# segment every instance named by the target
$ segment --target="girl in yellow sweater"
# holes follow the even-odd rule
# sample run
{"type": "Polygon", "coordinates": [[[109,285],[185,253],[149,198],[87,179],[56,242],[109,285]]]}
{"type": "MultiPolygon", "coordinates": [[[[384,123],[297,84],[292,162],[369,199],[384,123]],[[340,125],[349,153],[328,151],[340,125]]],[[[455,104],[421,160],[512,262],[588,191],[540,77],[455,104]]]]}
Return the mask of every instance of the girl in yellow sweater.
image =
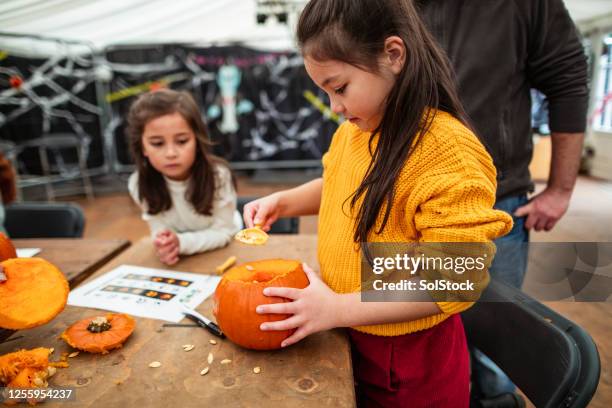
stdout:
{"type": "Polygon", "coordinates": [[[244,221],[250,227],[259,223],[266,231],[278,217],[319,214],[319,235],[318,252],[320,276],[305,265],[310,284],[306,289],[267,288],[265,295],[293,298],[293,302],[258,306],[257,313],[284,313],[293,315],[286,320],[261,324],[261,330],[297,329],[282,345],[290,345],[313,333],[337,327],[349,327],[359,405],[427,407],[467,407],[469,398],[469,360],[462,323],[457,314],[470,306],[470,302],[361,302],[360,271],[362,246],[369,242],[488,242],[508,232],[512,224],[511,217],[492,208],[495,200],[496,174],[491,158],[477,138],[466,125],[465,115],[458,99],[447,60],[419,19],[411,0],[311,0],[302,13],[296,30],[307,72],[313,81],[329,95],[332,110],[346,118],[335,134],[328,152],[323,157],[323,177],[293,189],[279,192],[247,204],[244,210],[244,221]]]}

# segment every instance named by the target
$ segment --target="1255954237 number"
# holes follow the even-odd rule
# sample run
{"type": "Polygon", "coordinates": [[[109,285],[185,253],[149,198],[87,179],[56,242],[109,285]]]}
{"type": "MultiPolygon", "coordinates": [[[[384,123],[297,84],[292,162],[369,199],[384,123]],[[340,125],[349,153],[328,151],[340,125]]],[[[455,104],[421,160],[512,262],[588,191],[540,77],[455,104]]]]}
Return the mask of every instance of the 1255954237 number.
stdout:
{"type": "Polygon", "coordinates": [[[37,401],[50,400],[73,401],[75,400],[75,393],[74,389],[68,388],[0,388],[0,402],[10,403],[11,402],[37,401]]]}

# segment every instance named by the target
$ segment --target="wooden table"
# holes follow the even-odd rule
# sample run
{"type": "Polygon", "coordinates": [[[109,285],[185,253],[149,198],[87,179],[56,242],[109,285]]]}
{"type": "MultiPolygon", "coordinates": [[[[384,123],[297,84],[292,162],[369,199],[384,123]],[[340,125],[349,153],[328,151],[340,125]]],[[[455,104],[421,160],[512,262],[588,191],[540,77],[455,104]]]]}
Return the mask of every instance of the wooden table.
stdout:
{"type": "Polygon", "coordinates": [[[120,239],[14,239],[12,241],[16,248],[40,248],[41,252],[34,256],[43,258],[57,266],[66,276],[72,289],[81,282],[90,276],[103,265],[129,247],[130,243],[128,240],[120,239]]]}
{"type": "MultiPolygon", "coordinates": [[[[355,400],[349,345],[344,330],[334,330],[315,334],[286,349],[268,352],[245,350],[227,340],[218,339],[197,326],[165,327],[162,321],[136,317],[137,327],[122,349],[116,350],[105,356],[83,353],[69,360],[71,367],[59,371],[51,380],[52,387],[74,387],[78,407],[110,406],[143,407],[201,407],[206,406],[239,407],[353,407],[355,400]],[[214,354],[214,360],[207,375],[201,376],[200,371],[210,364],[206,362],[209,351],[214,354]],[[151,361],[159,361],[163,365],[158,368],[148,368],[151,361]],[[181,347],[186,344],[196,345],[192,351],[186,352],[181,347]],[[222,359],[232,359],[230,364],[219,364],[222,359]],[[252,369],[261,366],[261,373],[255,374],[252,369]],[[209,344],[210,339],[218,340],[216,345],[209,344]]],[[[236,255],[239,262],[279,257],[303,260],[316,267],[316,235],[273,235],[264,247],[252,247],[233,242],[227,247],[216,251],[182,258],[178,264],[167,269],[200,273],[210,273],[230,255],[236,255]]],[[[80,319],[99,314],[97,311],[69,306],[49,324],[30,330],[20,332],[24,337],[0,344],[0,355],[20,348],[55,347],[54,357],[73,349],[57,338],[70,324],[80,319]]],[[[150,238],[138,242],[93,275],[92,279],[122,264],[129,264],[157,268],[165,268],[157,259],[150,238]]],[[[210,297],[197,308],[199,312],[212,318],[212,301],[210,297]]],[[[61,406],[59,402],[46,401],[45,407],[61,406]]],[[[181,323],[190,323],[186,318],[181,323]]]]}

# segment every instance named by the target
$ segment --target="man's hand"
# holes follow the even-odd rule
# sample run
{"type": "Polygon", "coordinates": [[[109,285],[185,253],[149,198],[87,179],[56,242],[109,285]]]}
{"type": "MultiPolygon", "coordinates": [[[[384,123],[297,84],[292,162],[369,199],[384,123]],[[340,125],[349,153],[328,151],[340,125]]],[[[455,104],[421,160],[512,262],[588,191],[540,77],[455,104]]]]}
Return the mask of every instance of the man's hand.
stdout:
{"type": "Polygon", "coordinates": [[[529,230],[533,228],[536,231],[544,230],[549,231],[553,228],[560,218],[564,215],[568,208],[571,196],[571,191],[566,191],[556,190],[549,187],[544,190],[532,198],[529,203],[517,209],[513,215],[520,217],[527,216],[525,223],[525,228],[529,230]]]}
{"type": "Polygon", "coordinates": [[[584,137],[584,133],[562,133],[553,131],[551,135],[552,150],[550,174],[546,189],[532,198],[528,204],[517,209],[514,214],[516,217],[528,216],[524,227],[529,230],[532,228],[536,231],[550,231],[564,214],[567,210],[578,172],[584,137]]]}

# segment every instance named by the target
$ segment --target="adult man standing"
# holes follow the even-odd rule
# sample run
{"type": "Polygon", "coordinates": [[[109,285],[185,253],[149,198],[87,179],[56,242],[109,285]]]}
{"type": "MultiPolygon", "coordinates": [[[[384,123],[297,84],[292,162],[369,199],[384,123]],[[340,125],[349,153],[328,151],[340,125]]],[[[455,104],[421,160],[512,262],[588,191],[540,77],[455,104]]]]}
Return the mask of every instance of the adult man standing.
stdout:
{"type": "MultiPolygon", "coordinates": [[[[496,207],[513,215],[515,224],[511,233],[495,242],[503,250],[498,252],[491,271],[492,276],[516,287],[521,287],[528,258],[524,243],[528,241],[529,229],[550,231],[567,210],[578,171],[584,136],[588,98],[586,58],[575,28],[562,0],[417,0],[423,20],[448,54],[456,73],[460,96],[475,130],[487,147],[496,165],[498,186],[496,207]],[[552,158],[550,175],[546,188],[528,201],[526,194],[534,190],[528,167],[532,157],[531,109],[530,88],[535,88],[545,95],[549,104],[549,123],[552,141],[552,158]],[[515,245],[517,250],[508,250],[508,245],[515,245]]],[[[520,406],[520,401],[514,393],[514,386],[505,375],[484,356],[476,351],[473,362],[473,387],[476,406],[520,406]]]]}

